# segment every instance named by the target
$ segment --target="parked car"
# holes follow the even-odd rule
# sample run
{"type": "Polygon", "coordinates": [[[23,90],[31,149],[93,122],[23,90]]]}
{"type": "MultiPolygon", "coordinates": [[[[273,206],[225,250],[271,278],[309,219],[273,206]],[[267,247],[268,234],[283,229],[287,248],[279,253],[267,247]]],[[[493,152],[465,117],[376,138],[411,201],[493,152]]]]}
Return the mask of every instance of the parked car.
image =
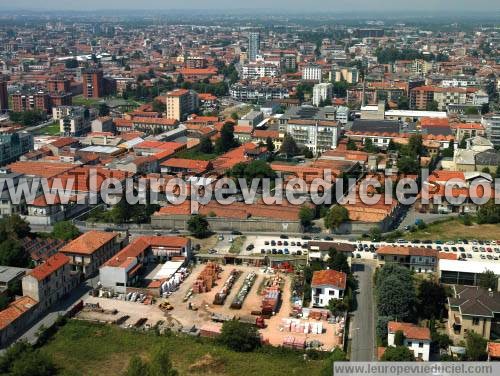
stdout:
{"type": "Polygon", "coordinates": [[[234,230],[230,232],[232,233],[230,234],[235,235],[242,235],[242,232],[240,231],[234,230]]]}
{"type": "Polygon", "coordinates": [[[247,251],[250,251],[254,249],[254,245],[253,244],[249,244],[246,248],[247,251]]]}
{"type": "Polygon", "coordinates": [[[289,238],[288,235],[281,234],[280,237],[280,239],[288,239],[289,238]]]}

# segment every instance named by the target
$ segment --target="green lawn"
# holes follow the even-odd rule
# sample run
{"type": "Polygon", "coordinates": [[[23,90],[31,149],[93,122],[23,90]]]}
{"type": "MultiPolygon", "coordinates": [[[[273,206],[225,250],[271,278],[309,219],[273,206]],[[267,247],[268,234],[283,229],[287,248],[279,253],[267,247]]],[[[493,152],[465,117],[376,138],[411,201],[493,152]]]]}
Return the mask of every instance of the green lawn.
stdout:
{"type": "Polygon", "coordinates": [[[410,233],[405,236],[406,239],[411,240],[417,239],[420,240],[426,239],[433,240],[449,240],[466,239],[489,240],[496,240],[500,239],[500,224],[486,224],[482,225],[474,224],[470,226],[467,226],[463,224],[457,219],[450,220],[428,225],[425,229],[410,233]]]}
{"type": "Polygon", "coordinates": [[[171,350],[170,357],[180,375],[195,375],[244,376],[319,375],[321,369],[326,365],[326,360],[310,360],[305,362],[301,352],[283,351],[277,348],[265,349],[251,353],[237,353],[218,345],[211,340],[182,335],[158,336],[154,334],[121,329],[115,326],[88,323],[74,320],[70,320],[54,337],[49,343],[42,347],[41,351],[51,356],[62,375],[122,375],[131,356],[135,353],[147,359],[156,345],[163,344],[171,350]]]}
{"type": "Polygon", "coordinates": [[[196,160],[202,160],[206,161],[215,159],[217,156],[217,154],[208,154],[202,153],[194,148],[195,149],[191,149],[185,150],[180,152],[175,155],[176,158],[182,158],[196,160]]]}
{"type": "Polygon", "coordinates": [[[100,98],[84,98],[83,95],[77,95],[72,98],[72,101],[73,105],[78,106],[82,106],[93,107],[97,105],[98,103],[102,101],[102,99],[100,98]]]}
{"type": "Polygon", "coordinates": [[[55,121],[51,124],[38,129],[33,132],[34,135],[59,135],[60,133],[60,126],[59,121],[55,121]]]}

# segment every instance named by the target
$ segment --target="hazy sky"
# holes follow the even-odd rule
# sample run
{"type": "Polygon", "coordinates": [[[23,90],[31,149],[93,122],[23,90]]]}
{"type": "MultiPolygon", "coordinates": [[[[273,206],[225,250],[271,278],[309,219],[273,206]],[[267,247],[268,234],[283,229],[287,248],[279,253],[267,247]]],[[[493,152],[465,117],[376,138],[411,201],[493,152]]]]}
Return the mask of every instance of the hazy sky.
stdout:
{"type": "MultiPolygon", "coordinates": [[[[0,0],[0,8],[4,7],[10,9],[37,9],[70,10],[119,9],[244,9],[261,9],[322,11],[333,12],[337,11],[350,12],[374,10],[385,11],[395,11],[414,10],[435,12],[448,10],[454,13],[458,11],[471,11],[488,12],[500,10],[500,1],[496,0],[385,0],[180,0],[77,0],[0,0]]],[[[440,16],[447,14],[443,12],[440,16]]]]}

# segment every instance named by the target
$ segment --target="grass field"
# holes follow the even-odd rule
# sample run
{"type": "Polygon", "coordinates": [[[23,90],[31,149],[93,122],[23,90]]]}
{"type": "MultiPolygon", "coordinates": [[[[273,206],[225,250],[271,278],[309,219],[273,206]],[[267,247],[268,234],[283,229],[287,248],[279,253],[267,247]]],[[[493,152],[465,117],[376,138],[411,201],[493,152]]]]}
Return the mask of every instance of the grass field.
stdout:
{"type": "Polygon", "coordinates": [[[183,158],[197,160],[202,160],[207,161],[215,159],[217,156],[217,154],[208,154],[202,153],[197,150],[196,149],[191,149],[185,150],[180,152],[175,155],[176,158],[183,158]]]}
{"type": "Polygon", "coordinates": [[[464,225],[457,219],[450,220],[428,225],[425,229],[410,233],[405,236],[406,239],[411,240],[417,239],[420,240],[426,239],[433,240],[449,240],[466,239],[489,240],[495,240],[500,239],[500,224],[485,224],[481,225],[475,224],[468,226],[464,225]]]}
{"type": "Polygon", "coordinates": [[[98,103],[102,101],[102,99],[100,98],[84,98],[83,95],[77,95],[72,98],[72,101],[73,105],[78,106],[84,106],[93,107],[97,105],[98,103]]]}
{"type": "Polygon", "coordinates": [[[38,129],[33,132],[34,135],[50,135],[50,136],[54,135],[59,135],[60,133],[60,125],[58,121],[55,121],[55,122],[51,124],[38,129]]]}
{"type": "Polygon", "coordinates": [[[42,352],[51,356],[62,375],[122,375],[132,354],[137,354],[147,359],[156,345],[163,344],[170,350],[170,358],[180,375],[258,376],[305,375],[312,376],[320,374],[320,370],[325,366],[326,360],[314,360],[304,361],[301,352],[282,351],[276,348],[266,349],[251,353],[239,353],[231,351],[208,340],[186,336],[158,336],[152,333],[137,332],[121,329],[115,326],[103,325],[72,320],[59,330],[51,341],[41,348],[42,352]]]}

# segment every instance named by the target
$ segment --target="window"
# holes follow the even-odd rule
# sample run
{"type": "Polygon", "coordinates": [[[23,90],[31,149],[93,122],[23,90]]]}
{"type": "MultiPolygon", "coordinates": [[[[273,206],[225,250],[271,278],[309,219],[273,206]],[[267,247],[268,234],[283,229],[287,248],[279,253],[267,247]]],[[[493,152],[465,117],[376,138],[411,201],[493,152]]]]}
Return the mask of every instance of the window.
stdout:
{"type": "Polygon", "coordinates": [[[117,286],[123,286],[126,284],[117,282],[116,285],[117,286]]]}
{"type": "Polygon", "coordinates": [[[334,296],[335,295],[335,291],[333,290],[329,290],[329,292],[328,292],[330,296],[334,296]]]}
{"type": "Polygon", "coordinates": [[[423,348],[423,344],[424,346],[423,342],[419,342],[419,348],[423,348]]]}
{"type": "Polygon", "coordinates": [[[408,341],[407,344],[408,347],[411,347],[412,346],[412,342],[410,341],[408,341]]]}
{"type": "Polygon", "coordinates": [[[473,317],[472,320],[473,325],[479,325],[480,319],[477,317],[473,317]]]}

